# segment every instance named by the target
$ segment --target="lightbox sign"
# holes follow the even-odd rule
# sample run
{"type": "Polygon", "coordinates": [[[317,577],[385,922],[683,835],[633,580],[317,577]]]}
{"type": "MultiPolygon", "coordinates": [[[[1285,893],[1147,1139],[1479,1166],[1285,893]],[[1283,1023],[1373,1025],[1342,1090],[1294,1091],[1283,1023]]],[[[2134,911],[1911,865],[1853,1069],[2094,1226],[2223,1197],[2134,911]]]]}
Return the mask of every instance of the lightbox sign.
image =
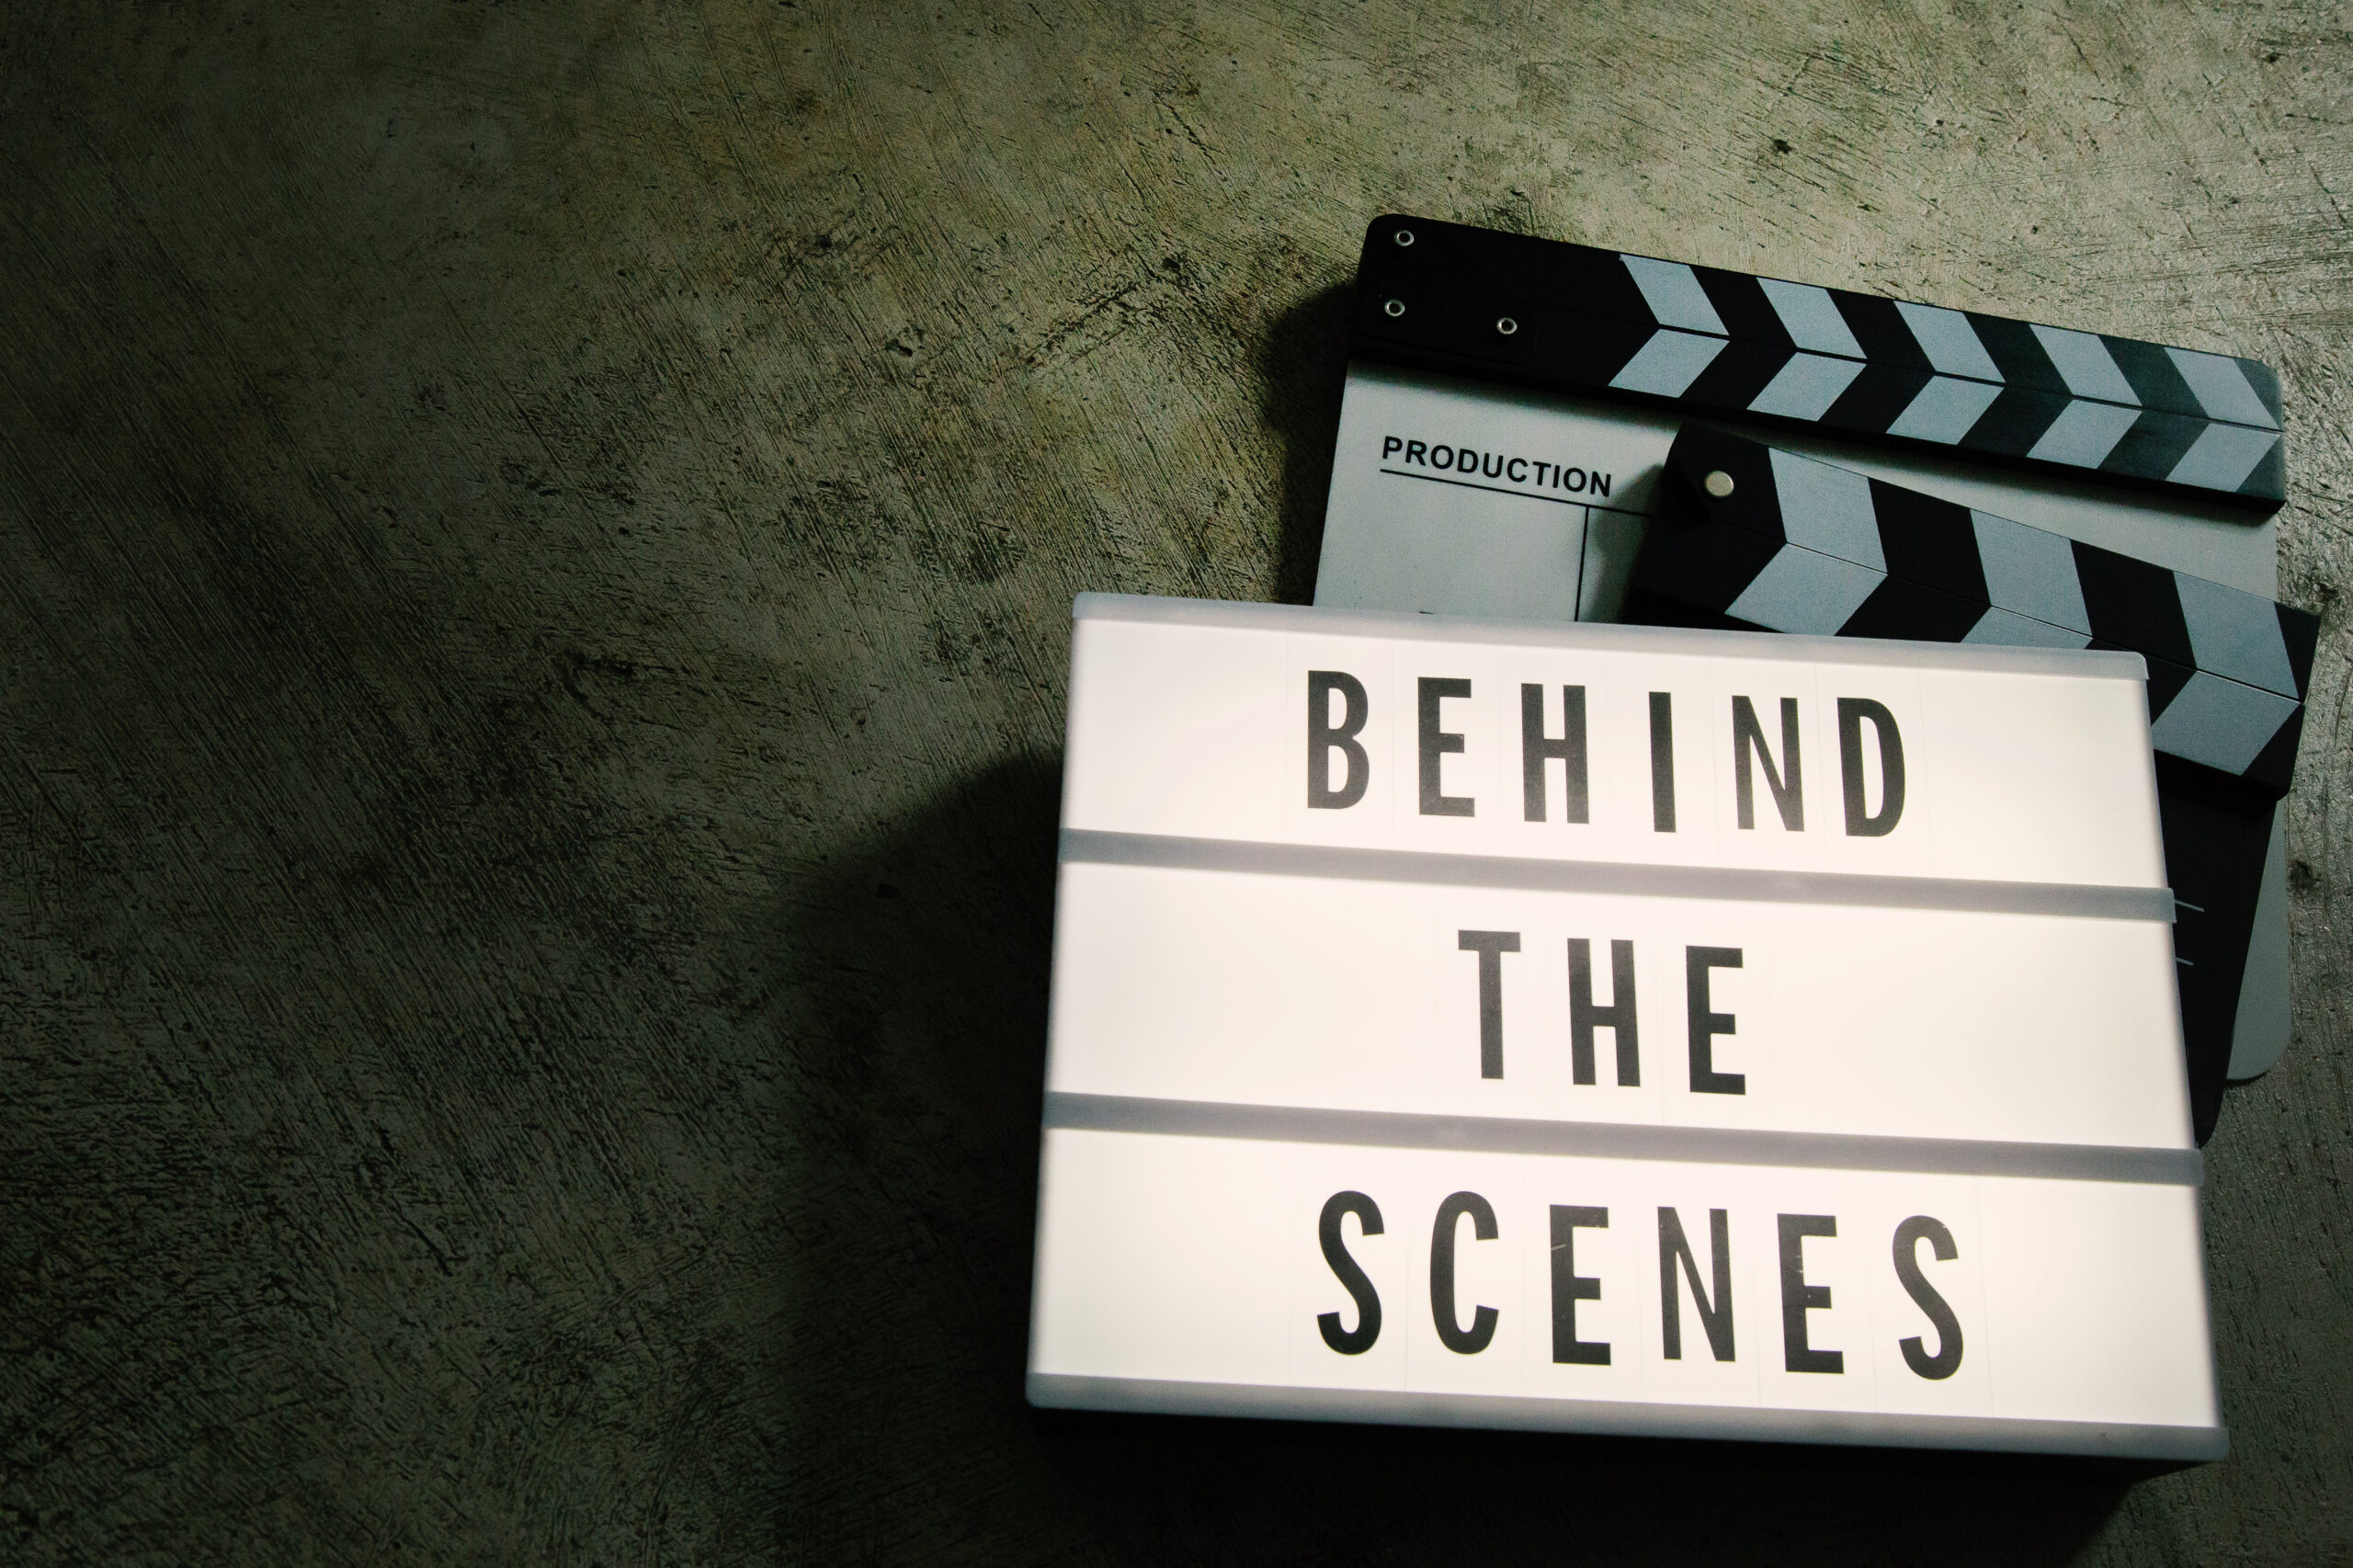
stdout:
{"type": "Polygon", "coordinates": [[[2221,1455],[2169,922],[2138,655],[1352,612],[1089,595],[1076,605],[1028,1393],[1045,1406],[2207,1459],[2221,1455]]]}

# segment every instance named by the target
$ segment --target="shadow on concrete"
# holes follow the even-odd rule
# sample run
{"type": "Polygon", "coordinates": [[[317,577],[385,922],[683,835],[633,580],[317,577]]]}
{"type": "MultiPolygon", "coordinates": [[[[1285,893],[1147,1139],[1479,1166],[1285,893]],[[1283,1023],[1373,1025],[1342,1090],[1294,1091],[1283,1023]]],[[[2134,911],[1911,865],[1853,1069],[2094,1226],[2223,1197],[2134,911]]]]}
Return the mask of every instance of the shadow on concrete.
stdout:
{"type": "Polygon", "coordinates": [[[785,1325],[776,1387],[785,1483],[784,1561],[797,1562],[1029,1558],[1068,1523],[1037,1489],[1040,1460],[1022,1393],[1059,795],[1059,759],[1011,760],[887,826],[795,885],[804,896],[787,915],[788,969],[774,994],[786,1071],[782,1216],[785,1325]]]}
{"type": "Polygon", "coordinates": [[[1262,389],[1261,417],[1282,441],[1284,458],[1279,499],[1275,598],[1280,603],[1305,604],[1313,601],[1347,366],[1354,285],[1339,283],[1309,296],[1279,317],[1256,357],[1262,389]]]}
{"type": "Polygon", "coordinates": [[[1623,1562],[2064,1563],[2087,1543],[2143,1470],[2004,1458],[1031,1412],[1022,1400],[1059,785],[1051,758],[1009,761],[891,824],[835,859],[792,914],[788,1045],[785,1333],[775,1376],[786,1561],[1114,1561],[1125,1562],[1475,1562],[1562,1557],[1623,1562]]]}

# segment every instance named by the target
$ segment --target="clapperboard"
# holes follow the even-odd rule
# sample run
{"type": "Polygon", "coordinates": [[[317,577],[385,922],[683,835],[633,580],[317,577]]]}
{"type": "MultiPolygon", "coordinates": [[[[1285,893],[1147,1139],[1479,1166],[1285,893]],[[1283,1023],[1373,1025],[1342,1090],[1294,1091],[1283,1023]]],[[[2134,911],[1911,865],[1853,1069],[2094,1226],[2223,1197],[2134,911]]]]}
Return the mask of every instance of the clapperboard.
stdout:
{"type": "Polygon", "coordinates": [[[2171,884],[2179,895],[2179,988],[2198,1135],[2211,1130],[2226,1076],[2251,1077],[2275,1062],[2289,1035],[2283,803],[2315,626],[2310,617],[2272,604],[2284,463],[2277,377],[2255,361],[1411,218],[1383,217],[1369,228],[1315,602],[1329,607],[1611,620],[1625,617],[1879,636],[2127,649],[2148,660],[2171,884]],[[1676,499],[1661,483],[1677,432],[1692,421],[1740,429],[1790,460],[1810,457],[1822,494],[1870,490],[1879,551],[1826,549],[1769,565],[1751,541],[1734,552],[1765,574],[1751,602],[1805,578],[1823,586],[1799,619],[1739,615],[1709,551],[1768,517],[1754,484],[1655,557],[1630,599],[1650,519],[1676,499]],[[2067,570],[2022,612],[1995,597],[2002,571],[2041,572],[2045,562],[2067,570]],[[1862,595],[1829,622],[1832,572],[1862,595]]]}
{"type": "Polygon", "coordinates": [[[1039,1406],[2199,1459],[2225,1451],[2214,1386],[2167,890],[2138,653],[1450,617],[1088,595],[1075,606],[1028,1391],[1039,1406]]]}

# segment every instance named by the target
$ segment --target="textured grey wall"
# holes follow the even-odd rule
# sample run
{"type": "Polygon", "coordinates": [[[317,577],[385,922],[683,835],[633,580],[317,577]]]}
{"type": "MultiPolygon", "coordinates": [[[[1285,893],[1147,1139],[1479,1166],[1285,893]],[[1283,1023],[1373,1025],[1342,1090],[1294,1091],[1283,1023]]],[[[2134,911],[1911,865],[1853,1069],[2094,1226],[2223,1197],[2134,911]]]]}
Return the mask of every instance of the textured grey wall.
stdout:
{"type": "Polygon", "coordinates": [[[1802,6],[1202,5],[1138,16],[1062,0],[900,9],[722,0],[661,9],[395,0],[332,7],[32,4],[0,13],[0,1556],[24,1563],[517,1562],[2353,1562],[2353,1267],[2345,1202],[2353,861],[2343,589],[2353,583],[2353,35],[2341,6],[1802,6]],[[1365,220],[1395,208],[2266,358],[2284,372],[2291,447],[2282,590],[2327,616],[2293,815],[2298,1039],[2283,1068],[2225,1108],[2207,1199],[2230,1461],[2143,1481],[2079,1467],[1443,1435],[1033,1418],[1019,1400],[1066,615],[1077,589],[1305,597],[1336,415],[1346,288],[1365,220]]]}

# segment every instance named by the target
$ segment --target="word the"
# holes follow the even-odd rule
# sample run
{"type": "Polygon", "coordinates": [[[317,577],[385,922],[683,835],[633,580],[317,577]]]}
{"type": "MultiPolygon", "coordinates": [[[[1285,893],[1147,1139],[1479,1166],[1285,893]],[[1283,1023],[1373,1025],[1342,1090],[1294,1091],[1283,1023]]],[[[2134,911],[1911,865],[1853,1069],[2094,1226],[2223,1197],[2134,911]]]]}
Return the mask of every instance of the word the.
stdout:
{"type": "MultiPolygon", "coordinates": [[[[1641,1085],[1634,943],[1611,939],[1611,1002],[1605,1006],[1595,1002],[1590,939],[1573,937],[1566,941],[1570,1006],[1573,1082],[1583,1086],[1596,1084],[1595,1039],[1597,1029],[1611,1029],[1615,1047],[1617,1085],[1629,1088],[1641,1085]]],[[[1690,946],[1685,951],[1688,1078],[1691,1093],[1745,1095],[1745,1075],[1714,1070],[1712,1039],[1735,1034],[1735,1016],[1711,1011],[1711,971],[1745,966],[1741,949],[1690,946]]],[[[1477,954],[1482,1078],[1504,1078],[1503,955],[1522,949],[1518,932],[1462,929],[1458,932],[1458,949],[1477,954]]]]}

